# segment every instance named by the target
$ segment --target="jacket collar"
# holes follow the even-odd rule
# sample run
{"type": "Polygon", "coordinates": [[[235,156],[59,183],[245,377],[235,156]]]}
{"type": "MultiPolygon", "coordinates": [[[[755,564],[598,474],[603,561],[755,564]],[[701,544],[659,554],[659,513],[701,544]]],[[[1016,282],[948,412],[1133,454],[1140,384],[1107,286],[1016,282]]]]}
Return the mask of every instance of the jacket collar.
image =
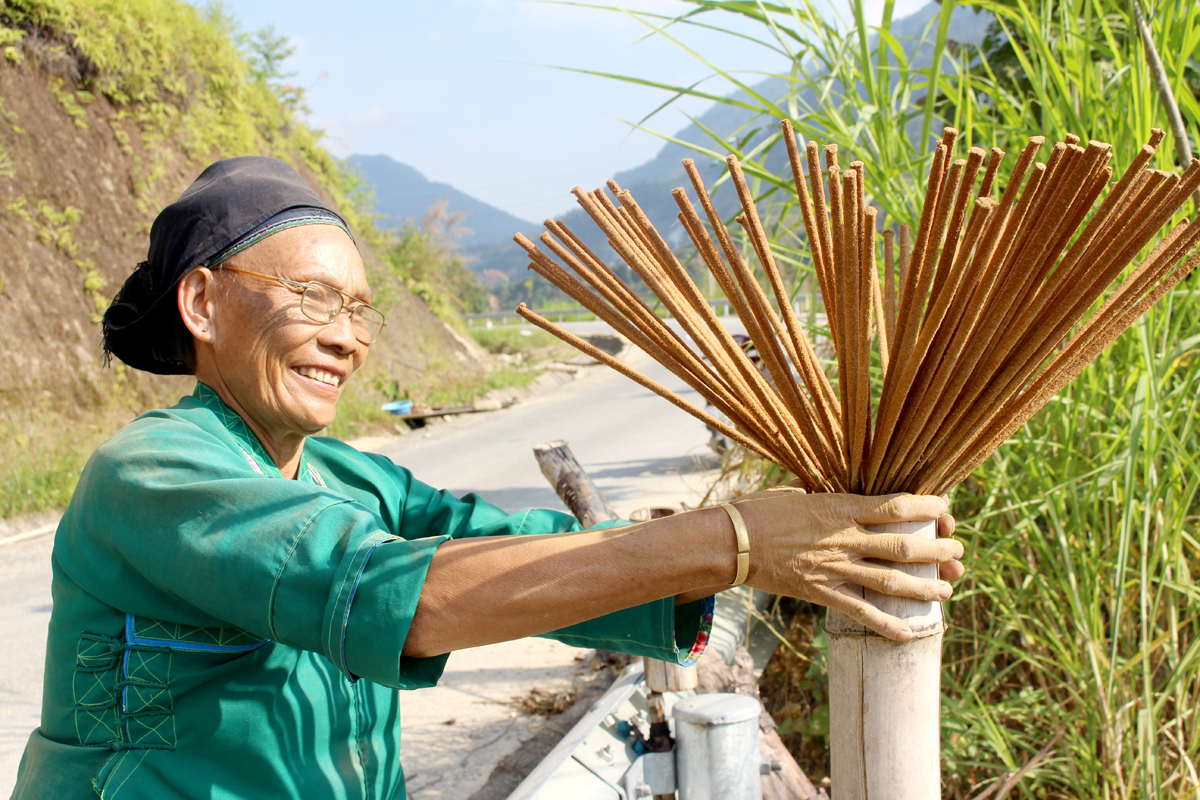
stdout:
{"type": "MultiPolygon", "coordinates": [[[[218,419],[235,440],[247,461],[254,471],[265,476],[283,478],[282,474],[261,443],[240,415],[226,405],[214,389],[198,381],[192,395],[218,419]]],[[[302,451],[297,474],[297,479],[306,479],[319,485],[324,485],[319,475],[308,462],[306,453],[302,451]]]]}

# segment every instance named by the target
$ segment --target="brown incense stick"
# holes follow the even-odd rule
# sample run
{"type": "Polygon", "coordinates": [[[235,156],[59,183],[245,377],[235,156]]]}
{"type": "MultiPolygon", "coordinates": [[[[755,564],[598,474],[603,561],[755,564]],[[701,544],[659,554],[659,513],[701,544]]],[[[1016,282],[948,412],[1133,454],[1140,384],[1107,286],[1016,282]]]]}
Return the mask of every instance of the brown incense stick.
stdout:
{"type": "Polygon", "coordinates": [[[825,199],[825,187],[819,160],[819,147],[816,142],[810,141],[805,149],[809,170],[809,179],[814,207],[818,238],[820,242],[825,280],[821,287],[830,335],[836,346],[837,336],[833,319],[837,313],[832,285],[835,262],[833,251],[831,222],[825,199]]]}
{"type": "Polygon", "coordinates": [[[861,340],[867,333],[861,322],[861,297],[858,288],[860,281],[860,216],[857,204],[857,172],[851,169],[841,176],[842,226],[842,241],[845,252],[842,273],[838,282],[839,302],[843,306],[842,320],[845,342],[845,380],[840,382],[842,404],[851,490],[860,492],[864,433],[859,401],[860,389],[864,373],[861,362],[861,340]]]}
{"type": "MultiPolygon", "coordinates": [[[[868,244],[866,251],[869,260],[868,279],[871,284],[871,290],[873,313],[873,325],[878,344],[882,375],[886,375],[889,367],[889,336],[881,284],[878,272],[874,234],[877,224],[878,210],[871,206],[867,211],[868,244]]],[[[884,233],[886,239],[891,238],[887,236],[890,231],[884,233]]]]}
{"type": "Polygon", "coordinates": [[[729,438],[771,460],[776,460],[778,456],[773,455],[769,447],[765,447],[759,442],[754,441],[735,428],[703,411],[667,389],[627,367],[617,359],[576,336],[541,317],[521,303],[515,311],[518,315],[559,338],[599,362],[604,364],[666,399],[695,417],[700,419],[729,438]]]}
{"type": "MultiPolygon", "coordinates": [[[[733,350],[741,350],[733,342],[695,285],[661,238],[628,192],[621,192],[620,197],[623,206],[629,209],[633,221],[657,255],[660,266],[664,268],[684,297],[675,297],[674,307],[678,310],[678,316],[690,334],[701,346],[710,360],[729,367],[733,366],[729,359],[733,350]]],[[[811,422],[812,412],[796,392],[797,404],[805,415],[790,417],[784,431],[794,449],[808,462],[825,450],[815,442],[819,435],[811,422]]],[[[743,383],[743,391],[750,388],[743,383]]]]}
{"type": "MultiPolygon", "coordinates": [[[[829,268],[818,222],[816,209],[806,183],[795,133],[789,120],[782,121],[784,140],[795,185],[802,218],[808,238],[809,247],[813,260],[814,269],[822,294],[827,293],[829,281],[829,268]]],[[[821,196],[823,202],[823,190],[821,196]]]]}
{"type": "MultiPolygon", "coordinates": [[[[947,278],[950,266],[954,262],[961,233],[966,222],[967,211],[972,199],[972,191],[986,153],[980,148],[974,147],[969,150],[968,159],[955,162],[955,166],[961,165],[961,173],[958,182],[958,191],[951,219],[946,233],[945,242],[930,293],[929,302],[931,306],[937,303],[940,294],[947,278]]],[[[952,189],[955,181],[953,171],[947,183],[952,189]]]]}
{"type": "Polygon", "coordinates": [[[1002,149],[995,147],[991,150],[987,168],[978,193],[978,197],[990,197],[997,173],[1005,153],[1002,149]]]}
{"type": "MultiPolygon", "coordinates": [[[[717,278],[726,294],[732,301],[740,317],[748,320],[752,315],[721,261],[715,246],[703,230],[695,211],[682,195],[683,189],[676,189],[674,193],[681,208],[686,211],[680,214],[679,219],[700,251],[706,264],[717,278]]],[[[724,327],[720,326],[725,333],[722,343],[730,353],[730,357],[769,418],[779,427],[787,426],[788,410],[775,390],[768,384],[742,348],[735,343],[724,327]]],[[[829,448],[825,445],[817,449],[818,456],[824,456],[829,448]]]]}
{"type": "Polygon", "coordinates": [[[913,356],[928,290],[932,280],[932,266],[941,235],[949,221],[950,204],[945,202],[944,181],[948,151],[944,144],[938,144],[926,194],[926,202],[916,244],[900,300],[891,370],[884,383],[875,428],[875,444],[867,468],[867,485],[874,485],[884,454],[896,427],[916,366],[913,356]]]}
{"type": "Polygon", "coordinates": [[[894,241],[895,233],[891,229],[883,231],[884,243],[884,316],[887,339],[889,343],[894,339],[895,329],[896,303],[896,286],[894,241]]]}
{"type": "MultiPolygon", "coordinates": [[[[1167,220],[1174,209],[1166,204],[1181,183],[1176,175],[1159,182],[1158,200],[1148,200],[1150,208],[1156,211],[1137,226],[1120,252],[1111,252],[1108,258],[1094,267],[1098,274],[1092,281],[1076,283],[1057,313],[1042,321],[1038,333],[1022,347],[1023,356],[1000,367],[998,358],[989,359],[994,376],[983,389],[981,399],[974,404],[970,413],[958,415],[966,421],[954,427],[956,433],[943,448],[948,453],[960,453],[975,431],[987,423],[983,411],[1004,402],[1026,381],[1084,311],[1135,255],[1167,220]]],[[[1182,186],[1200,186],[1200,170],[1196,170],[1192,180],[1182,186]]],[[[1005,352],[1014,350],[1015,345],[1010,344],[1005,347],[1005,352]]]]}
{"type": "Polygon", "coordinates": [[[1200,261],[1200,226],[1184,222],[1171,229],[1131,271],[1129,266],[1200,186],[1200,159],[1178,176],[1147,168],[1165,134],[1157,128],[1113,188],[1112,147],[1069,134],[1053,146],[1044,165],[1035,162],[1045,138],[1033,136],[1022,150],[998,201],[992,198],[1005,153],[970,147],[964,160],[951,157],[959,134],[949,127],[934,152],[916,237],[902,224],[897,258],[894,232],[884,231],[882,280],[875,260],[878,210],[868,205],[867,166],[859,160],[841,169],[835,144],[824,147],[829,199],[815,141],[806,143],[807,179],[795,131],[785,122],[783,131],[792,178],[836,357],[836,391],[795,312],[757,206],[738,158],[726,163],[743,212],[736,218],[767,279],[779,313],[724,225],[693,162],[683,162],[707,219],[707,225],[682,188],[674,191],[680,222],[762,356],[765,372],[758,369],[726,329],[674,252],[630,192],[609,180],[609,191],[573,192],[617,254],[660,300],[684,335],[669,325],[567,226],[549,219],[540,242],[561,264],[524,236],[515,237],[532,259],[531,267],[644,350],[714,406],[727,420],[713,417],[525,308],[519,314],[685,409],[740,444],[793,471],[810,490],[881,493],[901,490],[944,492],[961,480],[1200,261]],[[877,340],[883,389],[875,408],[872,402],[872,340],[877,340]]]}
{"type": "MultiPolygon", "coordinates": [[[[717,213],[698,173],[690,160],[685,160],[684,166],[687,171],[715,234],[730,265],[741,264],[741,257],[717,213]]],[[[821,384],[819,392],[814,393],[814,401],[817,405],[825,434],[835,445],[835,450],[840,450],[841,426],[836,422],[839,411],[837,399],[828,381],[821,371],[819,378],[821,384]]],[[[759,318],[743,298],[743,306],[739,307],[739,315],[747,325],[755,342],[770,338],[770,326],[759,327],[759,318]]],[[[723,282],[728,297],[740,296],[736,289],[730,276],[727,287],[723,282]]],[[[844,481],[844,467],[839,457],[839,480],[844,481]]]]}
{"type": "Polygon", "coordinates": [[[826,399],[830,389],[826,376],[818,364],[815,352],[793,309],[791,298],[788,294],[770,248],[770,244],[758,215],[756,204],[737,159],[730,155],[728,162],[732,182],[745,209],[751,243],[775,294],[781,317],[772,320],[793,364],[799,367],[801,378],[816,401],[830,442],[836,441],[832,409],[826,399]]]}
{"type": "MultiPolygon", "coordinates": [[[[1074,378],[1127,328],[1200,264],[1200,253],[1176,270],[1150,293],[1115,316],[1103,335],[1094,336],[1068,358],[1064,358],[1059,369],[1046,371],[1039,384],[1031,387],[1021,402],[996,419],[985,434],[979,437],[979,443],[955,467],[955,471],[948,471],[929,491],[937,492],[941,486],[951,487],[960,482],[985,460],[1055,394],[1074,378]]],[[[925,486],[917,486],[918,490],[925,490],[925,486]]]]}

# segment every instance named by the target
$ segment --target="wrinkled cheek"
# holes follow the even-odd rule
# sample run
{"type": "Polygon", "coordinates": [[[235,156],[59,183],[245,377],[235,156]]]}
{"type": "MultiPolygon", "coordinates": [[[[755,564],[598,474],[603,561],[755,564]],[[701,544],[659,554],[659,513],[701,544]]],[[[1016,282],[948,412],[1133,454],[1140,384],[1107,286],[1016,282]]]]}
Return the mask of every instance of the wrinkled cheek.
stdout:
{"type": "Polygon", "coordinates": [[[243,356],[246,368],[252,371],[250,381],[256,388],[258,394],[262,401],[274,411],[279,412],[282,398],[280,394],[288,392],[288,369],[278,363],[274,363],[270,356],[270,348],[260,341],[255,343],[243,356]]]}

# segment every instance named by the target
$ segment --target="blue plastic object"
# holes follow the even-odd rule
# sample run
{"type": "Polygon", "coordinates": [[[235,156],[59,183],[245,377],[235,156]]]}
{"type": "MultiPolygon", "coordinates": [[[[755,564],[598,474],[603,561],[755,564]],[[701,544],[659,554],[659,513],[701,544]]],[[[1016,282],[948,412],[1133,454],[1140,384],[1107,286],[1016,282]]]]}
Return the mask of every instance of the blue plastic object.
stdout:
{"type": "Polygon", "coordinates": [[[403,400],[386,403],[382,406],[382,410],[386,411],[394,415],[403,415],[411,412],[413,405],[413,401],[409,400],[403,400]]]}

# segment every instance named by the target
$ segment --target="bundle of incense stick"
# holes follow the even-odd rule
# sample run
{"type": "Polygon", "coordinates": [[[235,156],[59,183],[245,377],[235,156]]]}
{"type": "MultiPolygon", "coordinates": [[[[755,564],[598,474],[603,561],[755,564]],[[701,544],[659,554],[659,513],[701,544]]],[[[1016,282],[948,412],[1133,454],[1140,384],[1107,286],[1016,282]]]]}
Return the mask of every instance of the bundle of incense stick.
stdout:
{"type": "Polygon", "coordinates": [[[935,150],[916,238],[902,225],[897,249],[893,231],[882,232],[882,282],[878,262],[877,210],[865,203],[865,164],[839,165],[837,145],[824,146],[824,175],[816,142],[800,149],[790,123],[783,121],[784,137],[836,362],[836,389],[797,317],[740,164],[732,155],[726,161],[743,210],[737,219],[774,296],[775,306],[721,220],[692,160],[683,161],[708,227],[682,187],[673,191],[682,225],[759,350],[767,375],[749,360],[630,193],[609,180],[609,191],[572,191],[621,259],[646,283],[686,334],[686,339],[669,326],[564,223],[548,219],[540,240],[549,253],[519,233],[515,239],[531,257],[531,267],[642,349],[706,399],[725,419],[717,418],[521,305],[516,313],[667,399],[745,447],[792,471],[813,491],[944,493],[963,479],[1200,262],[1200,253],[1184,260],[1200,241],[1200,225],[1185,220],[1174,226],[1101,303],[1101,298],[1200,185],[1200,158],[1179,175],[1147,168],[1165,133],[1158,129],[1112,188],[1111,145],[1069,135],[1052,147],[1044,164],[1036,160],[1046,140],[1034,136],[1020,153],[1000,199],[992,197],[1004,152],[971,147],[965,159],[952,159],[957,132],[949,127],[935,150]],[[872,368],[882,371],[881,393],[872,398],[872,368]]]}

